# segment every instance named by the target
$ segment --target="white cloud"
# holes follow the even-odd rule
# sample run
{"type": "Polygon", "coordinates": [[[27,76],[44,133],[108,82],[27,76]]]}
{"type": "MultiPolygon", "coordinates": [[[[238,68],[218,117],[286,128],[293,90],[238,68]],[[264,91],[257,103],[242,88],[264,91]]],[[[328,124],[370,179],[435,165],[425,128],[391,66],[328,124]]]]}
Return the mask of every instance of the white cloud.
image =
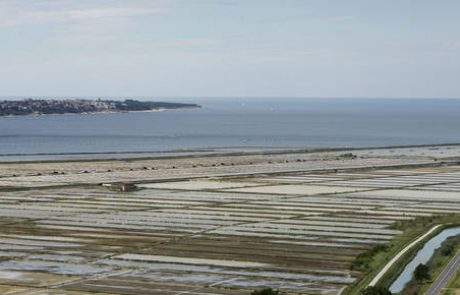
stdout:
{"type": "Polygon", "coordinates": [[[74,22],[85,20],[100,20],[112,18],[126,18],[167,12],[169,9],[162,7],[138,6],[113,5],[113,3],[109,3],[103,6],[95,7],[97,6],[80,5],[67,1],[61,1],[59,5],[52,1],[31,2],[27,1],[23,1],[0,0],[0,27],[7,27],[25,25],[31,25],[51,23],[74,22]]]}

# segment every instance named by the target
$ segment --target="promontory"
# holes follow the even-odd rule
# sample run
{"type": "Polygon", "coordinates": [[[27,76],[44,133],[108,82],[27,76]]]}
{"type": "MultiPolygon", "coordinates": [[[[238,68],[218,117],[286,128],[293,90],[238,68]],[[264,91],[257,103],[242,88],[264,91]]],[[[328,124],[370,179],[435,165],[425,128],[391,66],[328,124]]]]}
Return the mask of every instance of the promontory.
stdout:
{"type": "Polygon", "coordinates": [[[40,115],[47,114],[72,114],[95,113],[146,111],[155,111],[171,109],[199,108],[200,106],[196,104],[188,103],[159,102],[149,101],[142,101],[127,99],[123,101],[113,100],[91,99],[64,99],[60,100],[56,99],[26,99],[24,100],[8,100],[0,101],[0,116],[40,115]]]}

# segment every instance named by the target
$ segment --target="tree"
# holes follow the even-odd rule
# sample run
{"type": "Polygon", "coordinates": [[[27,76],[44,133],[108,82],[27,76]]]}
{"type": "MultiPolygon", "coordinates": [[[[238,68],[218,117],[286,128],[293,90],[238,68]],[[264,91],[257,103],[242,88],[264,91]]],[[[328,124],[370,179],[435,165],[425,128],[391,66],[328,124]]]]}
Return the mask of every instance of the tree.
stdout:
{"type": "Polygon", "coordinates": [[[387,288],[381,287],[371,286],[361,290],[360,294],[363,295],[392,295],[392,294],[387,288]]]}
{"type": "Polygon", "coordinates": [[[285,295],[286,293],[276,290],[274,290],[270,288],[263,288],[265,289],[257,290],[252,292],[251,295],[285,295]]]}
{"type": "Polygon", "coordinates": [[[455,246],[449,243],[448,243],[444,245],[443,245],[441,249],[441,252],[443,256],[447,256],[451,255],[454,251],[455,250],[455,246]]]}
{"type": "Polygon", "coordinates": [[[429,267],[424,264],[419,264],[416,268],[414,272],[414,278],[415,278],[417,282],[422,282],[426,280],[429,280],[431,277],[429,273],[429,267]]]}

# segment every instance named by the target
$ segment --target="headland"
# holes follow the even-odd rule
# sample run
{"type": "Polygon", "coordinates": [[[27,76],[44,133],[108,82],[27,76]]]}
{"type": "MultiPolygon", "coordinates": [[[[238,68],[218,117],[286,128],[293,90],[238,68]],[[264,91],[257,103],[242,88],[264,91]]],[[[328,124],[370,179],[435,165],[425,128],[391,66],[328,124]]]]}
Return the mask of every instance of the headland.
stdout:
{"type": "Polygon", "coordinates": [[[199,108],[200,106],[196,104],[186,103],[160,102],[146,101],[140,101],[131,99],[127,99],[123,101],[113,100],[91,99],[65,99],[61,100],[51,99],[26,99],[24,100],[8,100],[0,101],[0,116],[12,116],[35,115],[60,114],[74,114],[97,113],[130,112],[153,111],[172,109],[199,108]]]}

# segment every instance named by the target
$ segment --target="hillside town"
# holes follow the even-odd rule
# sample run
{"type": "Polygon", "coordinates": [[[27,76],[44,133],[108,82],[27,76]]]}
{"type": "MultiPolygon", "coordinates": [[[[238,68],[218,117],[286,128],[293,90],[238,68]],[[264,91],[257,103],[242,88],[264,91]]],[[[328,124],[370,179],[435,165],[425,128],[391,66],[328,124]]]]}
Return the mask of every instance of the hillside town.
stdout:
{"type": "Polygon", "coordinates": [[[199,107],[199,105],[193,104],[174,103],[162,102],[140,101],[128,99],[123,101],[95,99],[66,99],[62,100],[50,99],[26,99],[24,100],[8,100],[0,101],[0,116],[36,115],[49,114],[77,114],[90,113],[113,112],[142,111],[146,111],[166,109],[191,108],[199,107]]]}

